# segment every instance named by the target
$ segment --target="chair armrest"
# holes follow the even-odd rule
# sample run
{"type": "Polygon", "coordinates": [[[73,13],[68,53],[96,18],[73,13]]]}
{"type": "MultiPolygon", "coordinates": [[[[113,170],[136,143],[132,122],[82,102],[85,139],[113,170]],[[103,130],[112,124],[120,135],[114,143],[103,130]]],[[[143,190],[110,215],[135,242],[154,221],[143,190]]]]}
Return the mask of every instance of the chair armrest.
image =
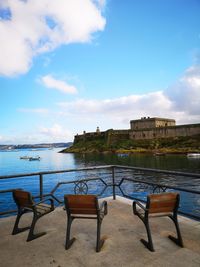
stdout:
{"type": "Polygon", "coordinates": [[[100,211],[103,211],[105,216],[106,215],[107,215],[108,212],[107,207],[107,201],[103,201],[100,205],[100,211]]]}
{"type": "Polygon", "coordinates": [[[146,211],[146,210],[145,206],[140,203],[141,202],[135,201],[133,203],[133,213],[136,215],[138,215],[137,206],[135,205],[137,205],[142,209],[145,211],[146,211]]]}
{"type": "Polygon", "coordinates": [[[37,206],[39,204],[44,203],[48,201],[50,201],[51,209],[54,210],[54,202],[52,198],[46,198],[48,199],[41,200],[41,201],[34,204],[33,207],[37,206]]]}

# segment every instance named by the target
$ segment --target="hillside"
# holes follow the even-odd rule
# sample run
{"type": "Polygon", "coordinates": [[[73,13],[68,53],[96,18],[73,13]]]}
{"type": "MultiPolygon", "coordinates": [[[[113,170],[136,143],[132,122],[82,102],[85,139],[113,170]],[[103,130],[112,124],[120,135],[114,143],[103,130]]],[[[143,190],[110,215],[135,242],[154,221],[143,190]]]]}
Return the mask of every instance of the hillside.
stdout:
{"type": "Polygon", "coordinates": [[[10,145],[4,144],[0,145],[0,150],[6,150],[19,149],[36,148],[51,148],[68,147],[72,145],[73,143],[71,142],[67,142],[69,143],[48,143],[32,144],[28,144],[14,145],[10,145]]]}
{"type": "Polygon", "coordinates": [[[200,152],[200,135],[196,135],[194,136],[186,137],[164,138],[160,139],[142,140],[119,140],[116,142],[109,145],[104,141],[106,140],[96,138],[96,139],[89,141],[80,141],[72,145],[72,146],[61,151],[63,153],[80,153],[103,152],[129,153],[140,152],[154,152],[177,153],[200,152]]]}

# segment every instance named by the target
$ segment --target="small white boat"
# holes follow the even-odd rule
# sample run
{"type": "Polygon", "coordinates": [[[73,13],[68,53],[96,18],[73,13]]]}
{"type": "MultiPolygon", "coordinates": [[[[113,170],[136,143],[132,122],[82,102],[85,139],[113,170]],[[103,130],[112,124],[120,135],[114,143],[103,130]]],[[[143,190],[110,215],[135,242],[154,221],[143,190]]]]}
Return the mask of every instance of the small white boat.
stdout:
{"type": "Polygon", "coordinates": [[[42,159],[38,156],[39,157],[29,157],[29,161],[41,160],[39,159],[42,159]]]}
{"type": "Polygon", "coordinates": [[[21,156],[20,159],[30,160],[29,159],[31,158],[28,156],[21,156]]]}
{"type": "Polygon", "coordinates": [[[188,153],[187,156],[189,158],[200,158],[200,153],[188,153]]]}

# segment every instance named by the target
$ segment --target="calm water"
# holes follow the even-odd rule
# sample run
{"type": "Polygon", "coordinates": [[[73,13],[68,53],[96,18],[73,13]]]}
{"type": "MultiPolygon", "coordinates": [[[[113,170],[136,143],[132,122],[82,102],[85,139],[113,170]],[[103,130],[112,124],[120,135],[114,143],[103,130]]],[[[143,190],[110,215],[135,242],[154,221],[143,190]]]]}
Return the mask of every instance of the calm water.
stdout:
{"type": "MultiPolygon", "coordinates": [[[[200,159],[189,159],[184,155],[175,155],[155,156],[148,154],[137,154],[125,157],[120,155],[112,154],[87,154],[83,155],[77,154],[69,154],[57,153],[61,150],[60,148],[51,150],[46,149],[36,150],[23,150],[4,152],[0,152],[0,176],[47,171],[56,170],[60,170],[92,166],[97,165],[107,165],[111,164],[126,165],[138,167],[163,169],[167,170],[171,170],[200,173],[200,159]],[[20,159],[21,156],[41,156],[41,161],[29,161],[20,159]]],[[[200,179],[194,179],[186,177],[172,177],[164,175],[154,175],[150,174],[145,176],[140,174],[135,173],[134,177],[138,179],[146,179],[150,181],[173,185],[177,185],[181,187],[186,187],[200,191],[200,179]]],[[[38,177],[26,177],[22,179],[7,179],[0,180],[0,190],[16,188],[22,188],[30,191],[34,194],[38,194],[39,190],[39,186],[38,177]]],[[[44,180],[44,191],[47,193],[51,191],[58,182],[77,179],[81,178],[78,173],[70,173],[49,175],[45,175],[44,180]]],[[[13,209],[13,203],[11,194],[0,194],[0,210],[13,209]]],[[[63,197],[63,191],[67,193],[67,189],[64,186],[58,190],[57,194],[63,197]]],[[[98,193],[93,184],[92,191],[94,193],[98,193]]],[[[199,196],[197,200],[199,206],[198,209],[200,212],[199,196]]],[[[128,190],[134,190],[129,185],[128,190]]],[[[91,175],[86,172],[84,175],[91,175]]]]}
{"type": "Polygon", "coordinates": [[[174,170],[186,172],[191,172],[200,173],[200,159],[190,159],[185,155],[176,155],[154,156],[150,154],[135,154],[130,156],[124,157],[120,155],[112,154],[86,154],[82,155],[78,154],[70,154],[56,153],[62,149],[58,149],[48,150],[49,149],[33,150],[21,150],[10,152],[0,152],[0,176],[7,175],[45,171],[66,169],[71,168],[77,168],[91,166],[95,165],[116,164],[126,165],[138,167],[153,168],[169,170],[174,170]],[[21,160],[20,156],[40,156],[42,160],[38,161],[33,161],[21,160]]]}

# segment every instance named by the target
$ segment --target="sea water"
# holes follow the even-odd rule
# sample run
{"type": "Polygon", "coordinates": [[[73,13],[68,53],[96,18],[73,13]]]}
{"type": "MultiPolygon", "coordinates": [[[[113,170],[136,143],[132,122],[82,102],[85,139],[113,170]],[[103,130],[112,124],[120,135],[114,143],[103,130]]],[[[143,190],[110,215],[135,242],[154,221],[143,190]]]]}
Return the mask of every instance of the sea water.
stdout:
{"type": "MultiPolygon", "coordinates": [[[[0,176],[34,173],[37,172],[56,171],[103,165],[124,165],[136,167],[151,168],[196,173],[200,173],[200,159],[189,158],[185,155],[175,155],[155,156],[151,154],[137,154],[125,155],[110,153],[112,154],[84,154],[58,153],[62,148],[56,148],[51,150],[47,149],[25,149],[6,151],[0,151],[0,176]],[[19,158],[23,156],[34,157],[40,157],[40,160],[31,161],[19,158]]],[[[149,181],[161,183],[200,191],[200,179],[194,179],[190,177],[186,177],[162,175],[151,175],[153,174],[139,177],[141,179],[146,179],[149,181]]],[[[5,190],[19,188],[30,191],[34,195],[39,195],[39,181],[38,176],[27,176],[23,178],[1,179],[0,182],[0,190],[5,190]]],[[[44,175],[43,179],[44,193],[48,193],[60,182],[65,181],[76,180],[82,178],[78,172],[70,172],[68,173],[54,174],[44,175]]],[[[0,194],[0,210],[2,211],[15,208],[14,207],[11,193],[0,194]]],[[[67,188],[63,184],[57,191],[58,196],[63,196],[63,192],[67,192],[67,188]]],[[[193,198],[197,204],[199,195],[187,195],[187,202],[193,198]]],[[[93,190],[92,193],[99,191],[92,186],[93,190]]],[[[111,189],[108,189],[107,195],[111,194],[111,189]]],[[[68,189],[73,186],[75,185],[68,185],[68,189]]]]}

